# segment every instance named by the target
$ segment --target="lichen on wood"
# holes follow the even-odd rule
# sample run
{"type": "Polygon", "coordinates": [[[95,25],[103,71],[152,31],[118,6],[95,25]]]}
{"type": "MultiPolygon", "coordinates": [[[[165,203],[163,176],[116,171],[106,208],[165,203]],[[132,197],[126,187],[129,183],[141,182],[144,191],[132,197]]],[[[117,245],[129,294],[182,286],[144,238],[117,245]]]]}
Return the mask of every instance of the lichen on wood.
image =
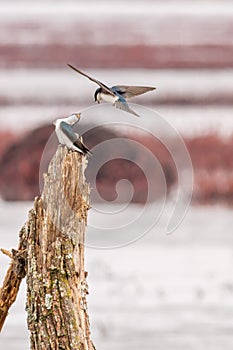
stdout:
{"type": "Polygon", "coordinates": [[[26,307],[28,315],[28,328],[30,332],[30,342],[32,350],[62,349],[71,350],[90,350],[95,349],[90,337],[90,330],[86,298],[88,291],[84,261],[84,245],[85,229],[87,222],[87,212],[90,207],[89,200],[90,191],[84,173],[87,163],[86,157],[74,151],[70,151],[64,146],[59,146],[49,165],[48,171],[44,176],[44,186],[41,196],[35,199],[34,207],[29,213],[28,220],[23,230],[27,233],[23,249],[24,273],[27,279],[27,302],[26,307]]]}
{"type": "Polygon", "coordinates": [[[89,187],[85,179],[84,172],[86,165],[86,158],[78,153],[69,150],[65,147],[59,146],[58,150],[50,163],[47,173],[44,177],[44,187],[41,198],[35,198],[34,211],[30,213],[29,224],[27,279],[27,300],[28,326],[31,333],[31,349],[94,349],[90,337],[89,322],[86,304],[87,285],[84,264],[84,237],[87,220],[87,212],[89,208],[89,187]]]}

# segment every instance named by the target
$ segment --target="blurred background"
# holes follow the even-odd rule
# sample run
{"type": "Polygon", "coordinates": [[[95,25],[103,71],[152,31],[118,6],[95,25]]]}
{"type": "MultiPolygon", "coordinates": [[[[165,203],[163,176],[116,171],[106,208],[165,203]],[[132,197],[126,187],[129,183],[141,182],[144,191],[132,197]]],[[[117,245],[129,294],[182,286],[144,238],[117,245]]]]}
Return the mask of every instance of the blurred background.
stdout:
{"type": "MultiPolygon", "coordinates": [[[[69,69],[66,64],[71,63],[110,86],[118,84],[156,86],[157,90],[131,101],[154,110],[163,116],[181,135],[190,154],[194,175],[192,204],[183,222],[172,236],[164,235],[165,217],[142,239],[131,245],[115,250],[86,249],[86,268],[89,272],[89,309],[93,340],[97,349],[162,349],[233,349],[233,251],[232,247],[233,155],[233,3],[229,1],[179,1],[175,0],[115,1],[41,1],[37,4],[27,1],[1,0],[0,7],[0,199],[0,246],[7,249],[16,248],[18,231],[26,219],[34,197],[39,194],[39,170],[42,154],[48,139],[54,130],[52,123],[55,119],[81,111],[94,104],[93,97],[96,86],[69,69]]],[[[108,163],[99,170],[96,186],[107,203],[106,208],[112,208],[111,201],[116,199],[116,183],[125,177],[134,185],[131,212],[136,213],[145,202],[147,186],[141,170],[125,161],[117,159],[108,163]]],[[[0,345],[7,349],[30,349],[26,324],[24,283],[17,301],[10,313],[0,338],[0,345]]],[[[171,158],[160,142],[149,134],[134,134],[134,140],[149,148],[159,160],[164,172],[168,195],[177,187],[177,173],[171,158]]],[[[89,147],[122,135],[121,131],[106,127],[96,130],[97,123],[87,127],[92,130],[83,137],[89,147]]],[[[1,281],[9,263],[5,256],[0,256],[0,275],[1,281]]],[[[146,125],[153,129],[156,121],[144,118],[146,125]]],[[[96,216],[94,209],[90,214],[90,222],[93,228],[96,216]]],[[[49,156],[53,155],[58,143],[55,138],[49,156]]],[[[141,152],[135,152],[135,163],[143,157],[141,152]]],[[[91,178],[92,166],[91,160],[87,172],[87,179],[91,178]]],[[[144,158],[143,172],[151,168],[144,158]]],[[[98,198],[93,196],[93,205],[98,208],[98,198]]],[[[87,118],[80,127],[80,134],[88,122],[87,118]]],[[[111,227],[111,216],[105,218],[111,227]]],[[[105,151],[110,154],[114,150],[110,147],[105,151]]],[[[155,189],[153,201],[158,197],[155,189]]]]}

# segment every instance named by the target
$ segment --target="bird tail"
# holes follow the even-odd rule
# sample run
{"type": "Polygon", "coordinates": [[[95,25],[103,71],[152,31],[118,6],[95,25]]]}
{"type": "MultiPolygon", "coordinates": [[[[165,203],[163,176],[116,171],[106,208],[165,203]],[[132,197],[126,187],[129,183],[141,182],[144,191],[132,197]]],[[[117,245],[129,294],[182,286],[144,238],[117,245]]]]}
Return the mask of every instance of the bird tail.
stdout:
{"type": "Polygon", "coordinates": [[[82,141],[82,137],[79,138],[81,139],[79,139],[74,142],[74,146],[75,146],[80,150],[84,153],[82,154],[89,155],[93,155],[93,153],[88,149],[82,141]]]}
{"type": "Polygon", "coordinates": [[[121,100],[117,100],[114,104],[115,107],[124,111],[132,114],[136,116],[136,117],[140,117],[140,115],[138,115],[135,111],[130,108],[126,101],[122,102],[121,100]]]}

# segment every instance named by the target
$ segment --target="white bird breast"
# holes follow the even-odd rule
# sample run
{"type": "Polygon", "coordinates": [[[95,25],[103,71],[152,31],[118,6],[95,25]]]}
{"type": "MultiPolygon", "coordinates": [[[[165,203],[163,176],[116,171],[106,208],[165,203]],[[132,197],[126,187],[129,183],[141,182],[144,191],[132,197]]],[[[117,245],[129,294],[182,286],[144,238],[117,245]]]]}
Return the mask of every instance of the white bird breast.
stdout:
{"type": "Polygon", "coordinates": [[[114,104],[118,99],[118,97],[117,96],[113,96],[109,94],[101,93],[99,95],[100,99],[98,100],[102,100],[102,101],[114,104]]]}
{"type": "Polygon", "coordinates": [[[73,144],[69,139],[62,131],[60,128],[60,123],[57,123],[56,128],[55,130],[58,138],[59,142],[60,143],[67,146],[68,148],[72,148],[73,144]]]}

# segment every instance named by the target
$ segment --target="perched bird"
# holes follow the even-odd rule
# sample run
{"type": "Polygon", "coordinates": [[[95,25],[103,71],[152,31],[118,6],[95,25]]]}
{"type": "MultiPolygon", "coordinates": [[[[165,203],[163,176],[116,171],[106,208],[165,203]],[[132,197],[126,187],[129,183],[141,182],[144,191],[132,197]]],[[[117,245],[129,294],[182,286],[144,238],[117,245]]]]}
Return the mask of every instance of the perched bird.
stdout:
{"type": "Polygon", "coordinates": [[[100,86],[95,92],[94,96],[95,102],[100,103],[101,99],[103,101],[112,103],[115,107],[125,111],[139,117],[139,115],[130,108],[126,100],[126,99],[134,97],[156,89],[155,87],[137,86],[117,85],[109,88],[104,84],[97,80],[89,76],[73,66],[68,64],[69,67],[80,74],[86,77],[100,86]]]}
{"type": "Polygon", "coordinates": [[[60,119],[57,119],[53,124],[55,125],[55,129],[58,139],[60,143],[66,146],[70,149],[76,151],[85,155],[87,154],[91,154],[91,151],[83,144],[82,140],[77,133],[74,132],[73,127],[80,119],[81,114],[74,114],[69,117],[60,119]]]}

